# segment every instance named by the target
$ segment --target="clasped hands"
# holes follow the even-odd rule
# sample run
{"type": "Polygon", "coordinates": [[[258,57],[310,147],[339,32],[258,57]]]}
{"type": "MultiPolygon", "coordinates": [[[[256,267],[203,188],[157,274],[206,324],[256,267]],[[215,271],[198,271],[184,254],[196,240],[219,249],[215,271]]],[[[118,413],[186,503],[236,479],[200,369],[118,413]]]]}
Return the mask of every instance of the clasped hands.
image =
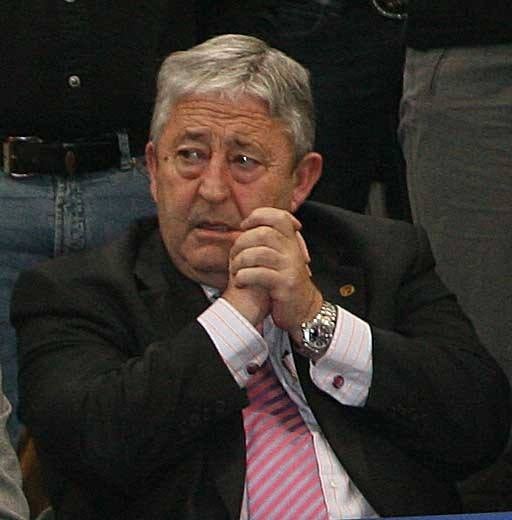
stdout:
{"type": "Polygon", "coordinates": [[[229,260],[229,279],[227,287],[222,296],[246,318],[254,325],[260,324],[269,313],[278,327],[289,332],[294,340],[299,341],[301,336],[300,324],[313,318],[319,311],[324,298],[312,281],[309,267],[310,257],[305,243],[300,233],[301,223],[289,212],[277,208],[263,207],[255,210],[242,222],[240,227],[242,232],[231,248],[229,260]]]}

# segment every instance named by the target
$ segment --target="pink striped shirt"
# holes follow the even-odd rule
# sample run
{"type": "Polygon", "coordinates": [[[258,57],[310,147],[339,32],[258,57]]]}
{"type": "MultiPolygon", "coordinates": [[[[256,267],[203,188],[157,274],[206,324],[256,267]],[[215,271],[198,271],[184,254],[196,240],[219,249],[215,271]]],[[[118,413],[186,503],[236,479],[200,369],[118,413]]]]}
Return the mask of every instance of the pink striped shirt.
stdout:
{"type": "MultiPolygon", "coordinates": [[[[263,338],[245,318],[224,299],[218,298],[197,320],[205,328],[239,386],[244,388],[249,377],[247,366],[254,363],[261,365],[268,356],[279,380],[290,397],[297,405],[306,425],[312,433],[322,486],[330,519],[372,518],[379,517],[351,480],[325,438],[306,400],[298,381],[288,334],[275,326],[271,317],[265,318],[263,338]]],[[[326,354],[316,364],[310,363],[310,375],[316,386],[344,405],[363,406],[367,400],[372,374],[372,340],[370,327],[367,323],[342,308],[338,307],[338,318],[332,342],[326,354]]],[[[247,519],[247,504],[244,496],[241,520],[247,519]]],[[[209,288],[204,288],[208,295],[213,296],[209,288]]]]}

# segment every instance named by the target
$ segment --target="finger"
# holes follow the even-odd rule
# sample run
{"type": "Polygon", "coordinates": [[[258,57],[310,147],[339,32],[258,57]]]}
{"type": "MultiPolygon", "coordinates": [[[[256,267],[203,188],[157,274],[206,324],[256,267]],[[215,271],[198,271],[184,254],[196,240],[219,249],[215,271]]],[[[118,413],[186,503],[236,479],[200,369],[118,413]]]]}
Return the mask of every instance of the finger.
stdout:
{"type": "Polygon", "coordinates": [[[304,239],[299,231],[296,231],[296,236],[298,244],[305,261],[306,267],[307,272],[309,277],[312,277],[312,272],[309,266],[311,259],[306,243],[304,239]]]}
{"type": "Polygon", "coordinates": [[[308,264],[311,262],[311,258],[305,241],[303,237],[299,231],[296,231],[296,235],[299,246],[300,249],[304,257],[306,263],[308,264]]]}
{"type": "Polygon", "coordinates": [[[263,267],[268,269],[277,270],[283,267],[283,259],[281,255],[273,249],[263,246],[253,247],[247,249],[243,249],[230,260],[230,271],[232,275],[236,275],[240,270],[255,267],[263,267]]]}
{"type": "Polygon", "coordinates": [[[295,300],[297,295],[298,286],[290,280],[288,276],[283,276],[282,272],[262,267],[242,268],[233,278],[233,283],[237,288],[260,287],[267,290],[273,302],[290,302],[295,300]]]}
{"type": "Polygon", "coordinates": [[[246,268],[239,270],[233,278],[235,286],[241,288],[251,286],[257,286],[262,287],[270,291],[278,284],[279,276],[277,271],[265,268],[266,267],[252,267],[250,268],[246,268]]]}
{"type": "Polygon", "coordinates": [[[266,226],[261,226],[242,232],[235,241],[230,251],[230,258],[233,258],[243,250],[258,247],[266,247],[281,252],[283,251],[286,237],[273,228],[266,226]]]}
{"type": "Polygon", "coordinates": [[[284,234],[290,236],[292,232],[302,229],[302,225],[296,217],[287,211],[276,208],[270,208],[265,207],[254,210],[240,225],[242,231],[260,226],[268,226],[274,228],[284,234]]]}

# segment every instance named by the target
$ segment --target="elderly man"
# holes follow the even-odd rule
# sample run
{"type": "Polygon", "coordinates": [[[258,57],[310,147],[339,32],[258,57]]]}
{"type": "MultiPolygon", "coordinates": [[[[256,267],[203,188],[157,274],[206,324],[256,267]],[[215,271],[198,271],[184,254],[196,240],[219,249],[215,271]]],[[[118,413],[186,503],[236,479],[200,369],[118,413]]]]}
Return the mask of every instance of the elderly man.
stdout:
{"type": "Polygon", "coordinates": [[[509,425],[508,383],[494,361],[480,345],[471,326],[436,275],[426,239],[419,230],[405,223],[373,219],[319,204],[303,203],[321,174],[322,157],[313,151],[313,109],[307,72],[299,64],[254,37],[226,35],[166,58],[159,75],[157,97],[146,156],[159,219],[139,221],[125,238],[101,250],[55,260],[21,276],[14,295],[12,317],[20,339],[22,417],[35,437],[58,518],[147,519],[328,519],[455,512],[460,508],[453,482],[492,462],[504,447],[509,425]]]}

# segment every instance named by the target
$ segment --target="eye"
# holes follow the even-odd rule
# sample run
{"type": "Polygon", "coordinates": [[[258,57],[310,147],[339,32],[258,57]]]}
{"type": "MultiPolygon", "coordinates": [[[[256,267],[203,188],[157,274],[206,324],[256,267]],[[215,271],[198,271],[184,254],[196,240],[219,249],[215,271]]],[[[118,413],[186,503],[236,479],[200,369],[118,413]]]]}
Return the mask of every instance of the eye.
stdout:
{"type": "Polygon", "coordinates": [[[238,154],[231,160],[235,165],[240,167],[244,169],[252,169],[258,167],[261,163],[256,159],[244,154],[238,154]]]}
{"type": "Polygon", "coordinates": [[[264,171],[262,162],[254,157],[241,153],[235,153],[230,159],[231,169],[231,173],[236,182],[243,183],[243,184],[252,182],[258,178],[264,171]]]}
{"type": "Polygon", "coordinates": [[[203,152],[197,149],[182,148],[177,151],[177,157],[182,161],[187,164],[195,164],[202,161],[206,158],[206,154],[203,152]]]}

